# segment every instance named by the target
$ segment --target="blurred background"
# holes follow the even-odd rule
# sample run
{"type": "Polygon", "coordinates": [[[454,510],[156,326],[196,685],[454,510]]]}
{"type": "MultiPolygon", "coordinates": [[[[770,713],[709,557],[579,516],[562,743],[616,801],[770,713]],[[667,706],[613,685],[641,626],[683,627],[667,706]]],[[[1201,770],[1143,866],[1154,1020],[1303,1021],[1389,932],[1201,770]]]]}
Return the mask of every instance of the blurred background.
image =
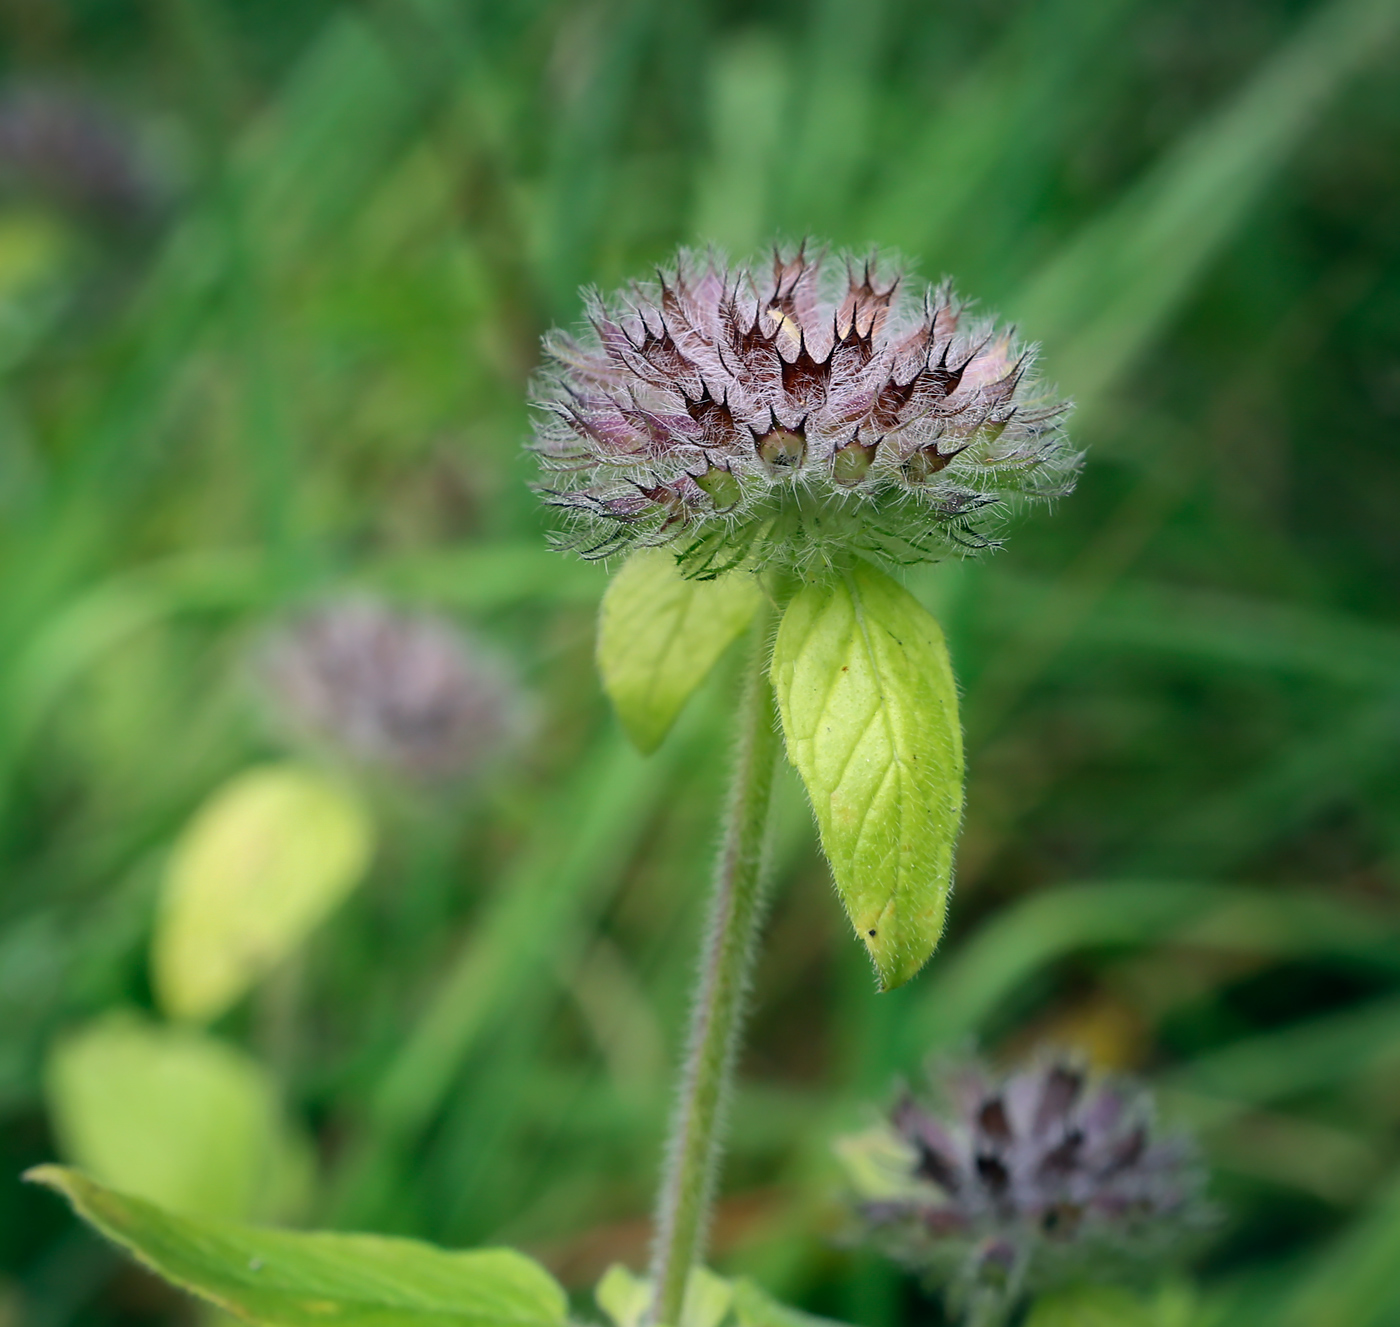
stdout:
{"type": "Polygon", "coordinates": [[[965,698],[970,800],[948,937],[916,983],[880,998],[830,887],[798,788],[783,784],[775,891],[712,1258],[803,1307],[871,1327],[941,1322],[937,1305],[877,1259],[843,1248],[834,1136],[866,1124],[929,1054],[977,1046],[1007,1062],[1049,1041],[1150,1080],[1166,1118],[1198,1132],[1224,1219],[1192,1270],[1170,1286],[1171,1322],[1356,1327],[1400,1321],[1400,9],[1395,0],[493,0],[7,0],[0,12],[0,1324],[179,1323],[195,1311],[104,1247],[18,1173],[57,1155],[186,1210],[525,1246],[582,1295],[612,1260],[639,1266],[724,781],[732,661],[723,665],[655,757],[630,752],[592,674],[592,624],[606,570],[549,553],[521,442],[539,333],[579,315],[578,285],[643,275],[681,243],[713,241],[742,256],[783,235],[891,248],[1017,322],[1067,394],[1089,465],[1074,497],[1017,525],[1004,552],[909,578],[946,625],[965,698]],[[463,700],[446,754],[408,758],[384,737],[340,741],[276,653],[328,603],[441,615],[436,687],[491,686],[493,725],[463,700]]]}

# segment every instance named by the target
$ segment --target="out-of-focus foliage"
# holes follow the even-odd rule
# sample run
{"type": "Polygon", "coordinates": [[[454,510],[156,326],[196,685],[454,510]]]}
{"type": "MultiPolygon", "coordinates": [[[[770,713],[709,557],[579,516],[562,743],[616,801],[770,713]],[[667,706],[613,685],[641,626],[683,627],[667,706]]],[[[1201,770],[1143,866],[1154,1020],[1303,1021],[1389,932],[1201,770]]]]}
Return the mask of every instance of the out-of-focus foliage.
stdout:
{"type": "Polygon", "coordinates": [[[425,1320],[458,1327],[560,1327],[567,1322],[567,1296],[540,1265],[511,1249],[440,1250],[416,1241],[353,1233],[293,1232],[176,1215],[142,1200],[108,1190],[75,1171],[50,1165],[35,1168],[28,1177],[65,1195],[79,1213],[112,1240],[149,1263],[171,1281],[238,1315],[235,1320],[274,1323],[288,1327],[313,1327],[330,1317],[351,1327],[425,1320]]]}
{"type": "Polygon", "coordinates": [[[55,1041],[45,1075],[50,1116],[60,1148],[102,1181],[180,1212],[234,1219],[286,1219],[305,1196],[304,1152],[285,1127],[275,1089],[263,1067],[245,1053],[188,1028],[157,1028],[119,1010],[55,1041]]]}
{"type": "Polygon", "coordinates": [[[172,1017],[208,1022],[226,1011],[248,988],[302,947],[307,935],[336,907],[363,876],[373,839],[362,809],[341,787],[315,772],[288,764],[257,767],[235,777],[196,812],[172,850],[158,907],[152,945],[152,980],[160,1007],[172,1017]]]}
{"type": "MultiPolygon", "coordinates": [[[[651,758],[630,748],[605,702],[593,666],[593,623],[607,575],[545,549],[543,518],[527,488],[525,387],[549,323],[578,317],[580,282],[612,287],[690,242],[714,240],[742,256],[772,235],[893,246],[1043,341],[1043,370],[1078,402],[1072,436],[1091,451],[1075,496],[978,563],[944,563],[906,580],[946,627],[964,709],[970,775],[949,932],[916,981],[878,997],[849,937],[795,779],[783,783],[769,945],[756,993],[712,1262],[771,1294],[868,1327],[937,1315],[895,1271],[835,1243],[839,1179],[829,1140],[866,1124],[896,1075],[975,1037],[993,1055],[1067,1041],[1153,1082],[1170,1119],[1197,1129],[1226,1215],[1192,1280],[1133,1292],[1144,1321],[1380,1325],[1400,1314],[1400,105],[1395,0],[176,0],[152,6],[37,0],[0,10],[0,143],[23,142],[30,164],[0,170],[0,1150],[10,1175],[75,1147],[45,1097],[44,1065],[95,1020],[132,1006],[157,1017],[148,961],[170,855],[199,807],[231,778],[280,753],[248,687],[250,652],[286,611],[331,595],[366,593],[455,615],[517,669],[540,721],[529,744],[472,787],[366,789],[379,849],[362,886],[203,1034],[256,1061],[317,1155],[309,1219],[468,1245],[518,1243],[581,1293],[616,1261],[639,1267],[727,753],[731,662],[722,661],[651,758]],[[63,138],[62,171],[129,153],[133,205],[93,208],[94,182],[33,169],[29,138],[5,130],[3,115],[57,97],[106,109],[101,147],[63,138]]],[[[16,1184],[0,1189],[1,1311],[59,1324],[174,1321],[185,1309],[78,1229],[51,1196],[16,1184]]]]}

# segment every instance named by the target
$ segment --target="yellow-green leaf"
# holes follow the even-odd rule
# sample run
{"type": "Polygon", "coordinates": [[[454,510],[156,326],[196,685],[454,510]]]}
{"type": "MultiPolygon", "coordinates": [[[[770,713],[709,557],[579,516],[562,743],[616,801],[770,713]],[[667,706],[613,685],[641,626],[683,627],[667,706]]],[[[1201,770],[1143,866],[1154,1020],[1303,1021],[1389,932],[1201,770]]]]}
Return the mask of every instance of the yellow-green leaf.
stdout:
{"type": "Polygon", "coordinates": [[[803,778],[818,821],[823,847],[848,916],[872,957],[883,989],[899,986],[915,974],[934,949],[942,932],[963,797],[963,759],[955,683],[941,628],[924,608],[888,576],[866,563],[859,563],[836,579],[803,587],[788,606],[778,632],[772,670],[788,753],[803,778]]]}
{"type": "Polygon", "coordinates": [[[153,1025],[131,1014],[113,1013],[55,1043],[45,1066],[45,1094],[62,1154],[108,1183],[185,1213],[246,1218],[284,1214],[310,1179],[308,1153],[291,1141],[271,1083],[261,1066],[241,1052],[192,1028],[153,1025]]]}
{"type": "MultiPolygon", "coordinates": [[[[635,1274],[620,1264],[614,1264],[606,1272],[595,1289],[595,1301],[616,1327],[640,1327],[650,1309],[653,1297],[651,1280],[635,1274]]],[[[734,1285],[703,1266],[692,1266],[688,1274],[679,1327],[719,1327],[728,1317],[734,1298],[734,1285]]]]}
{"type": "Polygon", "coordinates": [[[207,1021],[223,1013],[266,973],[294,951],[362,878],[372,849],[372,830],[363,808],[343,787],[315,771],[293,764],[260,767],[240,774],[218,790],[194,816],[172,851],[164,882],[152,953],[154,986],[162,1008],[173,1017],[207,1021]]]}
{"type": "Polygon", "coordinates": [[[508,1248],[450,1252],[411,1240],[366,1235],[293,1232],[178,1216],[148,1202],[100,1186],[76,1171],[42,1165],[26,1176],[63,1194],[83,1218],[166,1280],[262,1327],[361,1327],[565,1327],[568,1305],[563,1291],[541,1266],[508,1248]]]}
{"type": "Polygon", "coordinates": [[[604,686],[629,736],[644,753],[659,746],[686,701],[712,669],[723,652],[748,626],[760,601],[760,590],[751,575],[734,571],[713,581],[688,580],[681,575],[672,556],[658,549],[643,549],[633,554],[613,578],[602,600],[596,655],[604,686]]]}

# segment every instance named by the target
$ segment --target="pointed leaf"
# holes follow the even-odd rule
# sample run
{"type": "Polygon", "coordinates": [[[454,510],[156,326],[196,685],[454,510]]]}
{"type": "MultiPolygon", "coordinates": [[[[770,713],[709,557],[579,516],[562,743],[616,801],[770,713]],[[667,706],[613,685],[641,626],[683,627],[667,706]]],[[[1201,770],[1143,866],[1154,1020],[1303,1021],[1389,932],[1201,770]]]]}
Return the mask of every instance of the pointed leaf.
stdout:
{"type": "Polygon", "coordinates": [[[264,975],[295,950],[356,885],[367,867],[373,835],[364,809],[341,786],[313,770],[290,764],[263,767],[242,773],[218,790],[196,814],[173,849],[165,878],[152,955],[154,985],[163,1010],[174,1017],[208,1021],[220,1015],[264,975]]]}
{"type": "Polygon", "coordinates": [[[963,793],[963,761],[955,682],[940,626],[911,595],[873,566],[859,563],[835,580],[804,586],[788,605],[778,632],[772,668],[788,753],[803,778],[819,824],[822,843],[848,915],[874,961],[883,989],[899,986],[915,974],[934,949],[942,931],[963,793]]]}
{"type": "Polygon", "coordinates": [[[286,1192],[282,1182],[300,1173],[306,1182],[309,1157],[288,1135],[271,1082],[262,1067],[243,1053],[194,1029],[153,1025],[128,1013],[113,1013],[57,1042],[45,1066],[45,1091],[54,1126],[64,1155],[113,1185],[181,1212],[239,1218],[279,1215],[298,1195],[286,1192]]]}
{"type": "Polygon", "coordinates": [[[601,608],[596,656],[604,686],[629,736],[643,753],[653,751],[666,735],[687,699],[707,676],[723,652],[748,627],[760,600],[760,591],[752,576],[737,571],[710,582],[682,577],[672,556],[658,549],[643,549],[632,555],[609,584],[601,608]]]}
{"type": "Polygon", "coordinates": [[[543,1268],[511,1249],[489,1249],[453,1252],[410,1240],[354,1234],[292,1232],[177,1216],[151,1203],[104,1188],[74,1170],[42,1165],[26,1175],[66,1196],[79,1215],[166,1280],[233,1313],[269,1327],[459,1327],[564,1327],[568,1308],[564,1292],[543,1268]]]}

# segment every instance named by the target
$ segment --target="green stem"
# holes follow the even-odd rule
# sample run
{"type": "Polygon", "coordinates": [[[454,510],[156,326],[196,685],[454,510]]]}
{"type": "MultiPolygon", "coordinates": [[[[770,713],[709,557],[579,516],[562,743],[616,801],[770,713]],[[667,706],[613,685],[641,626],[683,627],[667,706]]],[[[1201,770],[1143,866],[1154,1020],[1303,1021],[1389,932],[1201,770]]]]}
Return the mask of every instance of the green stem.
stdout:
{"type": "Polygon", "coordinates": [[[656,1294],[649,1321],[671,1327],[679,1325],[688,1272],[703,1256],[711,1198],[720,1150],[719,1131],[731,1084],[761,915],[765,851],[774,768],[780,744],[772,689],[767,674],[771,609],[765,605],[754,623],[723,840],[698,978],[688,1049],[668,1144],[665,1175],[658,1203],[651,1275],[656,1294]]]}

